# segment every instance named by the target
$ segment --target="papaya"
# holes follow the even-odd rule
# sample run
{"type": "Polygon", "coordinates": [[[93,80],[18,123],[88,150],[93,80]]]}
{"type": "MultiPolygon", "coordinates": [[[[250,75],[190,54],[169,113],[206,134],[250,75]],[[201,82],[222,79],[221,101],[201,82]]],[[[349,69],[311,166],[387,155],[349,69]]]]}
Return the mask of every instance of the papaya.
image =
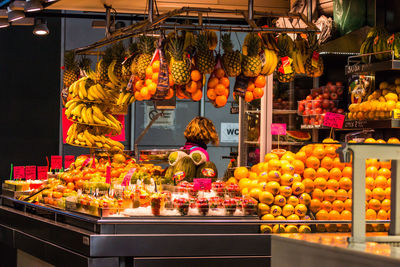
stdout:
{"type": "Polygon", "coordinates": [[[196,174],[196,178],[210,178],[214,179],[218,178],[218,171],[216,166],[213,162],[209,161],[198,166],[196,174]]]}
{"type": "Polygon", "coordinates": [[[177,182],[184,180],[191,182],[194,177],[195,177],[196,173],[196,167],[192,159],[188,156],[184,156],[175,164],[173,173],[173,179],[177,182]]]}

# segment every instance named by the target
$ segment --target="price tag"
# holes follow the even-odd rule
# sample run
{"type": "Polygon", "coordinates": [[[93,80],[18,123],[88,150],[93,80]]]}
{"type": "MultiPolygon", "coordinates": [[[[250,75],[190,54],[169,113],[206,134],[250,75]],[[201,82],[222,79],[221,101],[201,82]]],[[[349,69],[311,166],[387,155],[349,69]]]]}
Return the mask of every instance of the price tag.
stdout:
{"type": "Polygon", "coordinates": [[[55,169],[60,170],[62,169],[62,156],[52,155],[51,158],[51,169],[55,169]]]}
{"type": "Polygon", "coordinates": [[[281,58],[282,65],[279,69],[279,71],[283,74],[289,74],[293,72],[293,70],[291,64],[293,61],[290,57],[286,56],[281,58]]]}
{"type": "Polygon", "coordinates": [[[394,109],[392,112],[392,118],[395,119],[400,119],[400,109],[394,109]]]}
{"type": "Polygon", "coordinates": [[[128,186],[130,183],[132,177],[136,170],[136,168],[131,168],[127,173],[125,176],[121,185],[124,186],[128,186]]]}
{"type": "Polygon", "coordinates": [[[66,155],[64,158],[64,167],[65,169],[69,168],[71,164],[75,161],[75,157],[72,155],[66,155]]]}
{"type": "Polygon", "coordinates": [[[107,166],[106,169],[106,182],[107,184],[111,184],[111,166],[107,166]]]}
{"type": "Polygon", "coordinates": [[[36,166],[26,166],[25,169],[25,175],[26,179],[28,179],[35,180],[36,178],[36,166]]]}
{"type": "Polygon", "coordinates": [[[312,57],[312,66],[316,68],[318,68],[319,53],[315,51],[314,50],[312,57]]]}
{"type": "Polygon", "coordinates": [[[13,170],[14,174],[14,179],[24,179],[25,177],[25,167],[23,166],[14,166],[13,170]]]}
{"type": "Polygon", "coordinates": [[[271,126],[271,134],[274,135],[286,135],[286,126],[287,128],[286,124],[284,124],[272,123],[271,126]]]}
{"type": "Polygon", "coordinates": [[[194,185],[194,190],[210,190],[211,188],[211,179],[209,178],[196,178],[198,179],[193,179],[194,185]]]}
{"type": "Polygon", "coordinates": [[[38,179],[43,180],[43,179],[47,179],[48,177],[47,178],[48,171],[48,167],[46,166],[37,166],[37,170],[38,174],[37,175],[38,179]]]}
{"type": "Polygon", "coordinates": [[[325,115],[323,123],[323,125],[329,127],[342,129],[343,128],[343,124],[345,119],[345,115],[340,114],[336,113],[327,112],[325,115]]]}
{"type": "Polygon", "coordinates": [[[91,160],[90,156],[89,158],[86,159],[81,166],[81,168],[86,167],[89,163],[91,160]]]}

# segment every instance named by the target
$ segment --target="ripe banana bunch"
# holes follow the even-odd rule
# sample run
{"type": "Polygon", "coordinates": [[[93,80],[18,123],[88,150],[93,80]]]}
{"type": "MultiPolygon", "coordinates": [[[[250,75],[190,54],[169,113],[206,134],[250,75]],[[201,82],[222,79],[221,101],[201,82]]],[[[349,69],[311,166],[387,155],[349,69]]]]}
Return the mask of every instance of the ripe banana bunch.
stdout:
{"type": "Polygon", "coordinates": [[[108,101],[111,97],[109,92],[104,89],[103,88],[100,84],[96,83],[91,79],[87,77],[83,77],[77,81],[72,84],[69,88],[69,92],[73,98],[77,97],[82,100],[95,101],[108,101]]]}
{"type": "Polygon", "coordinates": [[[73,99],[65,104],[66,109],[65,114],[67,118],[80,123],[91,125],[95,125],[104,126],[112,129],[114,134],[119,134],[122,130],[122,126],[120,122],[116,118],[110,114],[105,113],[96,105],[90,105],[78,100],[73,99]]]}
{"type": "Polygon", "coordinates": [[[81,125],[75,123],[68,129],[67,135],[66,142],[73,145],[94,148],[101,148],[116,152],[124,150],[124,145],[121,143],[113,140],[108,137],[104,136],[104,130],[94,127],[87,126],[81,125]]]}
{"type": "Polygon", "coordinates": [[[292,54],[293,64],[294,70],[296,74],[305,74],[305,62],[307,58],[307,41],[299,35],[297,35],[297,37],[295,41],[294,40],[295,45],[295,49],[294,49],[292,54]]]}
{"type": "Polygon", "coordinates": [[[273,73],[276,67],[278,62],[278,58],[276,52],[273,50],[265,49],[264,51],[265,61],[264,59],[262,60],[263,64],[262,66],[261,73],[263,75],[269,75],[273,73]]]}
{"type": "Polygon", "coordinates": [[[127,92],[125,91],[120,93],[116,102],[117,105],[122,105],[122,106],[131,104],[133,103],[135,99],[133,94],[131,92],[127,92]]]}
{"type": "Polygon", "coordinates": [[[266,49],[276,51],[274,52],[279,52],[279,48],[278,48],[276,40],[274,34],[270,33],[264,33],[261,35],[264,46],[266,49]]]}
{"type": "Polygon", "coordinates": [[[127,82],[119,79],[118,78],[115,74],[115,71],[114,71],[117,61],[115,60],[113,60],[110,64],[107,71],[108,71],[108,76],[111,82],[114,86],[116,88],[126,88],[127,84],[127,82]]]}

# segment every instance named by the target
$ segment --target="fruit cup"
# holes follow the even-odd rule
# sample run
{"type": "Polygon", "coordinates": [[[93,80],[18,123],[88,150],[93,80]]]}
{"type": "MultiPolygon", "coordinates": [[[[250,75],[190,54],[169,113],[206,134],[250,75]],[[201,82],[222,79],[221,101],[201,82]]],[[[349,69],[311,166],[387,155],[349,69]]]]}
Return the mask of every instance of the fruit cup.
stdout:
{"type": "Polygon", "coordinates": [[[156,193],[151,196],[151,202],[150,200],[152,213],[155,216],[159,216],[163,205],[163,194],[157,193],[156,193]]]}
{"type": "Polygon", "coordinates": [[[242,202],[242,206],[244,214],[245,215],[255,215],[257,212],[257,202],[255,200],[248,198],[244,198],[242,202]]]}
{"type": "Polygon", "coordinates": [[[207,215],[208,212],[210,207],[208,200],[205,198],[199,198],[197,201],[197,206],[200,213],[200,214],[204,216],[207,215]]]}
{"type": "Polygon", "coordinates": [[[182,216],[184,216],[188,214],[189,208],[189,202],[187,198],[178,198],[174,200],[174,203],[175,207],[182,216]]]}
{"type": "Polygon", "coordinates": [[[227,191],[229,196],[233,198],[233,197],[237,197],[241,196],[240,188],[238,184],[229,184],[226,188],[227,191]]]}
{"type": "Polygon", "coordinates": [[[166,209],[173,209],[173,204],[171,194],[171,192],[167,191],[163,191],[162,193],[164,197],[164,204],[166,209]]]}
{"type": "Polygon", "coordinates": [[[235,199],[229,198],[231,199],[225,199],[224,201],[224,205],[225,211],[227,216],[232,216],[236,210],[237,206],[237,201],[235,199]]]}
{"type": "Polygon", "coordinates": [[[196,190],[194,190],[194,184],[192,183],[188,183],[187,186],[187,188],[186,188],[189,195],[189,196],[193,197],[197,197],[198,193],[198,191],[196,190]]]}
{"type": "Polygon", "coordinates": [[[213,210],[217,210],[215,209],[221,208],[222,200],[220,197],[211,197],[210,200],[210,208],[213,210]]]}
{"type": "Polygon", "coordinates": [[[223,182],[218,181],[213,183],[212,184],[212,190],[220,197],[224,197],[225,193],[225,183],[223,182]]]}

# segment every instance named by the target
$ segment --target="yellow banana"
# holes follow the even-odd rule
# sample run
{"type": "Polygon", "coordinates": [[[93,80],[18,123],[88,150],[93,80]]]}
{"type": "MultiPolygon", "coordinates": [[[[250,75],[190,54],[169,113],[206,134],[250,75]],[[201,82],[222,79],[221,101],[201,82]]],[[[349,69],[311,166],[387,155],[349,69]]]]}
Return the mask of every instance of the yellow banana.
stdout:
{"type": "Polygon", "coordinates": [[[92,135],[88,132],[87,128],[84,132],[84,135],[88,141],[92,144],[96,143],[95,142],[95,141],[92,137],[92,135]]]}
{"type": "Polygon", "coordinates": [[[91,86],[88,90],[88,99],[90,94],[90,99],[96,100],[100,99],[100,97],[96,90],[96,86],[95,85],[91,86]]]}
{"type": "Polygon", "coordinates": [[[97,93],[100,97],[101,99],[106,100],[107,98],[107,94],[103,88],[100,84],[96,84],[95,87],[97,93]]]}
{"type": "Polygon", "coordinates": [[[108,76],[111,82],[116,85],[118,86],[120,85],[120,81],[118,79],[115,75],[114,72],[114,68],[116,64],[116,60],[113,60],[109,66],[108,69],[108,76]]]}
{"type": "Polygon", "coordinates": [[[95,101],[97,99],[95,95],[94,95],[92,90],[91,87],[88,89],[88,94],[87,98],[91,101],[95,101]]]}
{"type": "Polygon", "coordinates": [[[93,111],[93,115],[96,115],[100,120],[104,120],[104,116],[101,110],[95,105],[92,106],[93,111]]]}
{"type": "Polygon", "coordinates": [[[74,99],[69,101],[65,104],[65,108],[67,108],[68,109],[71,105],[75,103],[76,105],[77,101],[74,99]]]}
{"type": "Polygon", "coordinates": [[[83,107],[81,111],[80,116],[81,117],[83,122],[86,123],[88,123],[88,120],[86,115],[87,107],[85,107],[87,106],[83,107]]]}
{"type": "Polygon", "coordinates": [[[82,109],[85,105],[82,103],[78,105],[71,111],[71,114],[75,116],[79,116],[82,109]]]}
{"type": "Polygon", "coordinates": [[[86,111],[86,116],[89,124],[95,124],[93,117],[93,111],[91,107],[88,107],[86,111]]]}
{"type": "Polygon", "coordinates": [[[95,124],[104,125],[108,125],[106,121],[105,123],[105,121],[98,118],[94,112],[93,115],[93,119],[95,123],[95,124]]]}
{"type": "Polygon", "coordinates": [[[69,106],[65,111],[65,114],[68,119],[71,115],[72,110],[78,105],[78,102],[74,102],[70,105],[69,106]]]}
{"type": "Polygon", "coordinates": [[[79,84],[79,88],[77,85],[76,89],[77,87],[76,91],[76,95],[80,96],[79,95],[79,92],[83,91],[84,89],[85,91],[85,87],[87,78],[85,77],[79,80],[82,81],[79,84]]]}
{"type": "Polygon", "coordinates": [[[80,87],[81,95],[82,93],[83,98],[87,98],[88,94],[86,87],[87,86],[82,86],[84,87],[80,87]]]}
{"type": "Polygon", "coordinates": [[[130,97],[130,93],[128,91],[124,96],[122,100],[122,104],[127,104],[130,97]]]}
{"type": "Polygon", "coordinates": [[[91,136],[95,142],[101,142],[101,138],[99,138],[99,137],[95,135],[91,135],[91,136]]]}
{"type": "Polygon", "coordinates": [[[100,142],[95,142],[96,146],[100,148],[104,147],[102,146],[104,145],[100,142]]]}
{"type": "Polygon", "coordinates": [[[107,144],[103,144],[103,147],[106,149],[110,150],[111,148],[111,146],[107,144]]]}

